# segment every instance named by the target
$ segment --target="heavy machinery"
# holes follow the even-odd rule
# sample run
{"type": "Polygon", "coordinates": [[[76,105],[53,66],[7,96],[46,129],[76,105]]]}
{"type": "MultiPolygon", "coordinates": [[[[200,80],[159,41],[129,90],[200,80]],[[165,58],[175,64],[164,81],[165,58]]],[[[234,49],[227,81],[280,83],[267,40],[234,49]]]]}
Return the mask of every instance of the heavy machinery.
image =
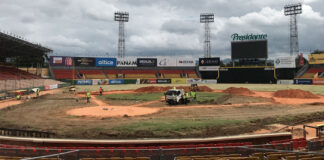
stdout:
{"type": "Polygon", "coordinates": [[[171,89],[169,90],[164,93],[165,97],[165,101],[169,104],[171,105],[182,104],[186,103],[185,94],[185,93],[183,89],[179,90],[181,89],[171,89]]]}
{"type": "Polygon", "coordinates": [[[191,83],[190,90],[191,91],[197,92],[198,90],[199,89],[197,84],[196,83],[193,83],[192,85],[191,83]]]}

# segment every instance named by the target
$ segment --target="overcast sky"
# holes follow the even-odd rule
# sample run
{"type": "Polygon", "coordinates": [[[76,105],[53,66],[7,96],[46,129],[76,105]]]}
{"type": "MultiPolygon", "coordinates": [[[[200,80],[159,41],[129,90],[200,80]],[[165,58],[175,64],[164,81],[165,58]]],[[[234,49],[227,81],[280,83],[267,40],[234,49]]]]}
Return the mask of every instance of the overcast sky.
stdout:
{"type": "MultiPolygon", "coordinates": [[[[293,3],[297,1],[287,0],[0,0],[0,30],[13,33],[24,37],[30,41],[40,43],[54,50],[54,54],[59,55],[84,56],[117,56],[118,28],[118,23],[113,20],[114,11],[128,11],[130,15],[130,21],[125,25],[126,33],[126,56],[150,56],[154,55],[165,56],[186,56],[203,57],[204,26],[199,21],[199,13],[210,12],[215,13],[215,22],[211,24],[211,34],[212,56],[224,58],[230,58],[230,42],[232,33],[246,34],[250,33],[259,34],[263,33],[268,35],[269,57],[289,55],[289,18],[284,16],[283,8],[286,3],[293,3]]],[[[307,53],[315,49],[323,49],[324,25],[324,0],[303,0],[303,14],[298,17],[299,41],[301,52],[307,53]]]]}

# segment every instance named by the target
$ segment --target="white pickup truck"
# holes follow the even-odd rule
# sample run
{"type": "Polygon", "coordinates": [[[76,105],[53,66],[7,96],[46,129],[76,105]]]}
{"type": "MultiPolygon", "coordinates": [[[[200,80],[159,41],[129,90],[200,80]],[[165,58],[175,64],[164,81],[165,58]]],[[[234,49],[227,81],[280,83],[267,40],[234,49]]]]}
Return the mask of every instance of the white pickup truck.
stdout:
{"type": "Polygon", "coordinates": [[[172,89],[168,90],[168,91],[164,93],[165,97],[165,101],[169,104],[171,105],[180,104],[184,104],[186,102],[185,97],[185,93],[183,89],[182,90],[176,89],[172,89]]]}

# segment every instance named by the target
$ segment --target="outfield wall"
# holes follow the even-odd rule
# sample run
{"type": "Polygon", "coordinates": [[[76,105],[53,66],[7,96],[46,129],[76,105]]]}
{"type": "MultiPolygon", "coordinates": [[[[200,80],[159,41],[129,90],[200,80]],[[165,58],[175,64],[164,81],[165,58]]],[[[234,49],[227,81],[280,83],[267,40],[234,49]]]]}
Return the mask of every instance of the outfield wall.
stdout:
{"type": "Polygon", "coordinates": [[[204,80],[197,78],[175,78],[171,79],[101,79],[75,80],[72,82],[76,85],[111,85],[130,84],[216,84],[217,82],[217,80],[204,80]]]}

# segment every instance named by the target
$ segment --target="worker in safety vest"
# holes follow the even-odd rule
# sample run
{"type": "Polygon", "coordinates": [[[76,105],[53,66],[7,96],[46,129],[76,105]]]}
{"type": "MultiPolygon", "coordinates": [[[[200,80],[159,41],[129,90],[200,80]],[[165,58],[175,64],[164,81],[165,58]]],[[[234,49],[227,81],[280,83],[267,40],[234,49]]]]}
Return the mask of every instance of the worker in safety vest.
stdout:
{"type": "Polygon", "coordinates": [[[21,100],[21,95],[19,94],[17,94],[16,98],[18,99],[16,100],[21,100]]]}
{"type": "Polygon", "coordinates": [[[102,96],[103,90],[103,88],[101,86],[99,89],[100,96],[102,96]]]}
{"type": "Polygon", "coordinates": [[[173,90],[176,90],[176,87],[174,85],[173,90]]]}
{"type": "Polygon", "coordinates": [[[189,97],[190,98],[188,91],[186,94],[185,92],[185,103],[186,105],[189,101],[189,97]]]}
{"type": "Polygon", "coordinates": [[[87,102],[88,103],[90,103],[91,94],[89,90],[86,94],[87,102]]]}
{"type": "Polygon", "coordinates": [[[196,100],[196,92],[194,91],[192,91],[190,92],[192,97],[193,97],[194,100],[196,100]]]}
{"type": "Polygon", "coordinates": [[[38,98],[39,97],[40,89],[37,89],[36,92],[36,98],[38,98]]]}

